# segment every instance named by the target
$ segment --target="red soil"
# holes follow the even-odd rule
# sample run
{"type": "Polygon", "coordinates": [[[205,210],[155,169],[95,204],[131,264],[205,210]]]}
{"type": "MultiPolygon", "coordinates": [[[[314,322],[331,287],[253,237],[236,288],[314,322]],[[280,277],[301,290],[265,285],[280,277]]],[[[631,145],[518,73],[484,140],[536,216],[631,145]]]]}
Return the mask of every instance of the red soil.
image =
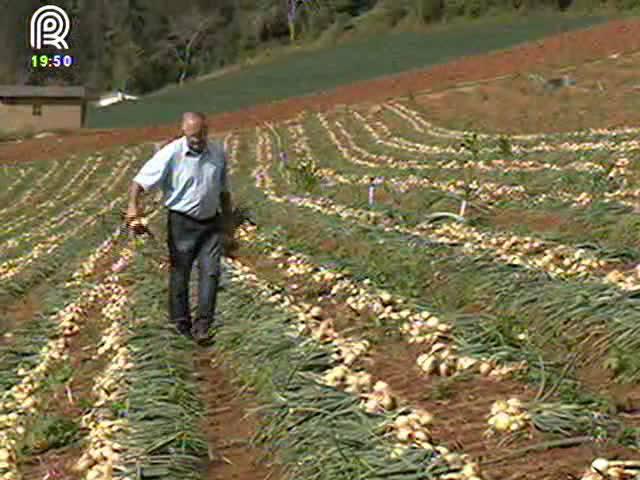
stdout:
{"type": "Polygon", "coordinates": [[[282,477],[277,467],[269,464],[262,458],[266,452],[259,448],[252,446],[250,440],[260,427],[260,420],[248,411],[255,406],[250,400],[255,392],[241,390],[234,382],[222,356],[213,349],[212,351],[205,350],[196,357],[194,363],[200,379],[201,387],[201,397],[206,407],[206,416],[202,426],[211,449],[211,455],[203,478],[210,479],[248,480],[272,478],[276,480],[282,477]]]}
{"type": "Polygon", "coordinates": [[[526,437],[517,438],[507,445],[499,445],[503,435],[490,438],[483,436],[488,426],[487,417],[494,401],[516,397],[524,402],[533,400],[537,394],[526,385],[509,379],[496,380],[477,376],[463,380],[437,377],[425,377],[416,364],[419,348],[387,342],[383,351],[374,352],[371,371],[376,371],[376,377],[386,380],[398,396],[408,401],[411,406],[425,409],[434,415],[434,424],[431,432],[436,441],[458,449],[462,453],[468,454],[480,463],[485,478],[498,480],[513,479],[539,480],[573,478],[590,465],[594,458],[601,456],[607,458],[631,458],[634,452],[615,445],[597,444],[591,441],[562,448],[528,452],[510,457],[518,450],[549,440],[538,432],[533,431],[526,437]]]}
{"type": "MultiPolygon", "coordinates": [[[[616,53],[630,52],[640,49],[640,20],[619,20],[588,29],[560,34],[540,41],[481,56],[465,57],[450,63],[423,70],[343,86],[327,92],[260,105],[237,111],[215,115],[211,119],[212,130],[226,130],[253,126],[262,122],[287,119],[304,110],[326,110],[336,105],[378,101],[426,90],[447,88],[459,83],[528,71],[542,67],[555,67],[571,64],[577,64],[616,53]]],[[[0,164],[4,164],[41,159],[51,159],[73,152],[78,153],[94,151],[124,144],[164,139],[176,133],[176,125],[168,125],[148,128],[101,131],[83,131],[69,136],[28,140],[18,144],[8,144],[0,146],[0,164]]]]}

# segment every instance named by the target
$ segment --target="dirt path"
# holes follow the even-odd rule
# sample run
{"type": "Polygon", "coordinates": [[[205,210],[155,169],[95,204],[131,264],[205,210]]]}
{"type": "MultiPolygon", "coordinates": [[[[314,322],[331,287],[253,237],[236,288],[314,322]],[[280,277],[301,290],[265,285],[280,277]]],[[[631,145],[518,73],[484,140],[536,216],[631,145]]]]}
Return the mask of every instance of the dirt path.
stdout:
{"type": "Polygon", "coordinates": [[[202,427],[210,447],[210,461],[202,478],[208,480],[262,480],[269,479],[276,480],[280,478],[277,468],[267,465],[261,461],[262,452],[259,448],[250,446],[250,439],[259,427],[258,420],[246,411],[256,405],[252,391],[240,388],[233,380],[233,375],[223,356],[217,352],[215,346],[197,352],[194,363],[200,386],[201,398],[205,405],[206,415],[202,427]]]}
{"type": "MultiPolygon", "coordinates": [[[[640,20],[629,19],[611,22],[588,29],[564,33],[507,50],[479,56],[465,57],[444,65],[439,65],[432,68],[343,86],[329,91],[267,104],[258,105],[238,111],[214,115],[211,119],[211,129],[220,131],[254,126],[263,122],[287,119],[305,110],[327,110],[336,105],[383,101],[390,98],[428,90],[441,90],[460,83],[539,69],[579,64],[613,54],[640,50],[640,20]]],[[[177,124],[136,129],[127,129],[104,131],[94,131],[88,130],[65,136],[29,140],[24,142],[0,145],[0,164],[13,164],[25,161],[54,159],[73,152],[79,154],[104,149],[122,144],[161,140],[176,134],[177,124]]]]}

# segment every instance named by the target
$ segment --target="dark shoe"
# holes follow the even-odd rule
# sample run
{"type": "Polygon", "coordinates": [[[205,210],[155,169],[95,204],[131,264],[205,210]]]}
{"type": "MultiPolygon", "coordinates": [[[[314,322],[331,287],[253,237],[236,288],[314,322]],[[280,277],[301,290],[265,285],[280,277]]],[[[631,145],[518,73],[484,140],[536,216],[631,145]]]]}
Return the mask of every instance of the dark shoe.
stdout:
{"type": "Polygon", "coordinates": [[[197,321],[199,322],[195,322],[191,330],[191,334],[195,341],[202,345],[208,343],[211,339],[209,332],[209,322],[201,321],[197,321]]]}
{"type": "Polygon", "coordinates": [[[188,338],[192,338],[191,331],[191,327],[187,324],[180,324],[176,326],[176,329],[179,334],[184,336],[188,338]]]}
{"type": "Polygon", "coordinates": [[[190,321],[186,321],[182,321],[172,322],[178,334],[182,335],[188,338],[192,337],[191,336],[191,330],[192,326],[190,321]]]}

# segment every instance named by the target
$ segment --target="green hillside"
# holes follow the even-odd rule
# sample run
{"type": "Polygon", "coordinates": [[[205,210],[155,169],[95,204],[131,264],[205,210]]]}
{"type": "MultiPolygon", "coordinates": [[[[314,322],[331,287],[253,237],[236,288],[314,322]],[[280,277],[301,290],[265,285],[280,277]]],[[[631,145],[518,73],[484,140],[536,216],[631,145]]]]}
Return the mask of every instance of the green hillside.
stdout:
{"type": "Polygon", "coordinates": [[[567,30],[585,28],[607,20],[603,16],[567,17],[557,14],[522,18],[506,24],[493,21],[455,25],[447,28],[437,28],[427,33],[392,33],[365,40],[360,40],[317,51],[292,54],[271,63],[249,67],[235,73],[169,90],[165,93],[148,97],[135,103],[127,103],[99,109],[91,109],[88,116],[90,128],[138,127],[174,122],[181,112],[192,109],[215,113],[240,109],[248,106],[329,89],[345,84],[444,63],[458,57],[479,54],[506,48],[567,30]]]}

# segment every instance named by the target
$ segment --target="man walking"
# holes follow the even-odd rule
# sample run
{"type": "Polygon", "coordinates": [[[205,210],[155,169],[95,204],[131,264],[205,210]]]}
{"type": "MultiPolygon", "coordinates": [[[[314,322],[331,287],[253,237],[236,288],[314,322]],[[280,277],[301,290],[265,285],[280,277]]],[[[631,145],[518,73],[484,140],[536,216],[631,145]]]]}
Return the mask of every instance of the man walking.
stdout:
{"type": "Polygon", "coordinates": [[[221,144],[208,141],[206,117],[202,113],[187,112],[182,117],[182,136],[165,145],[144,165],[131,184],[129,192],[129,204],[126,217],[128,224],[142,215],[139,199],[142,193],[159,187],[162,191],[168,212],[167,226],[170,263],[169,294],[169,315],[178,332],[186,336],[192,336],[199,342],[206,342],[209,338],[209,330],[214,324],[217,292],[220,275],[220,263],[225,235],[229,235],[231,230],[231,199],[227,177],[226,154],[221,144]],[[195,259],[199,264],[199,276],[197,318],[192,322],[189,303],[189,278],[195,259]]]}

